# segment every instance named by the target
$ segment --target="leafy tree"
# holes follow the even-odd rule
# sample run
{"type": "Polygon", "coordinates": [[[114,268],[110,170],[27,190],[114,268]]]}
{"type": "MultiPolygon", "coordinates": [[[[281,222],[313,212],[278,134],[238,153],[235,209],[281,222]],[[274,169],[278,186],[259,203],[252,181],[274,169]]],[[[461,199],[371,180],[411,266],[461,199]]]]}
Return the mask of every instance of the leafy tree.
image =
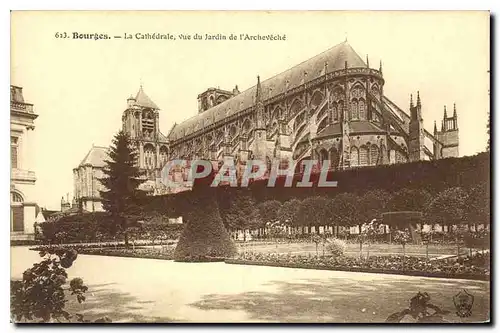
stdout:
{"type": "Polygon", "coordinates": [[[357,225],[361,222],[361,217],[358,206],[359,200],[357,196],[351,193],[341,193],[336,195],[330,203],[331,210],[335,223],[344,226],[350,226],[357,225]]]}
{"type": "Polygon", "coordinates": [[[368,191],[359,197],[359,202],[358,207],[360,219],[359,223],[361,228],[361,224],[366,223],[370,223],[374,219],[379,219],[382,213],[386,211],[386,206],[390,199],[390,194],[384,191],[378,190],[371,190],[373,191],[368,191]]]}
{"type": "Polygon", "coordinates": [[[128,135],[121,130],[114,138],[109,151],[109,159],[105,161],[106,165],[103,171],[105,176],[100,181],[106,189],[101,192],[103,207],[110,215],[109,221],[113,224],[109,227],[114,234],[120,229],[124,234],[125,244],[128,248],[128,234],[127,230],[134,216],[137,216],[140,210],[140,200],[145,194],[137,188],[145,180],[137,165],[137,154],[135,150],[132,146],[128,135]]]}
{"type": "MultiPolygon", "coordinates": [[[[226,213],[224,217],[225,225],[231,230],[241,230],[252,229],[260,227],[262,224],[259,214],[259,211],[254,200],[251,196],[245,194],[236,196],[230,201],[230,206],[226,213]]],[[[244,232],[245,241],[246,239],[246,233],[244,232]]]]}
{"type": "Polygon", "coordinates": [[[447,225],[451,233],[451,226],[455,225],[459,225],[466,222],[466,213],[468,210],[468,197],[466,192],[462,188],[454,187],[455,188],[450,188],[439,193],[431,202],[426,212],[429,219],[441,225],[447,225]]]}
{"type": "Polygon", "coordinates": [[[411,189],[403,188],[394,194],[391,199],[388,203],[387,208],[392,211],[424,211],[427,207],[431,199],[431,195],[426,190],[422,189],[411,189]]]}
{"type": "Polygon", "coordinates": [[[469,190],[468,192],[467,217],[467,221],[470,229],[471,224],[489,224],[491,219],[490,210],[490,200],[491,202],[489,183],[482,183],[484,184],[479,184],[469,190]]]}
{"type": "Polygon", "coordinates": [[[281,220],[279,215],[282,205],[279,201],[275,200],[268,200],[260,203],[257,206],[261,220],[265,223],[280,220],[281,224],[286,222],[281,220]]]}
{"type": "Polygon", "coordinates": [[[329,199],[325,197],[317,196],[313,197],[308,197],[301,201],[296,217],[297,222],[303,225],[312,226],[316,226],[316,233],[318,233],[318,226],[322,225],[329,224],[330,218],[328,214],[328,209],[329,199]]]}
{"type": "Polygon", "coordinates": [[[287,225],[298,225],[297,216],[301,201],[297,199],[293,199],[286,201],[283,203],[278,211],[277,218],[278,220],[287,225]]]}

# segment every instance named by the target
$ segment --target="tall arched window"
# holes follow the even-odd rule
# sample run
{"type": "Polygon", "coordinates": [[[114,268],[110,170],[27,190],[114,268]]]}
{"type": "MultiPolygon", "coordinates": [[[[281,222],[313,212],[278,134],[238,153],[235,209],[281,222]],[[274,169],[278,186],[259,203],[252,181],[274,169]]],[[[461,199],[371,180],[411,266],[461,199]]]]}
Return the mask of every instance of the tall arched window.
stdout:
{"type": "Polygon", "coordinates": [[[338,117],[339,122],[343,117],[344,108],[344,104],[342,100],[339,100],[337,103],[338,117]]]}
{"type": "Polygon", "coordinates": [[[357,148],[356,147],[352,147],[351,149],[350,162],[351,167],[355,167],[359,166],[359,152],[357,148]]]}
{"type": "Polygon", "coordinates": [[[149,169],[155,168],[156,164],[155,152],[155,148],[154,146],[150,144],[146,144],[144,147],[144,163],[146,168],[149,169]]]}
{"type": "Polygon", "coordinates": [[[366,112],[365,101],[362,99],[360,99],[358,103],[359,115],[359,119],[361,120],[365,120],[367,119],[366,112]]]}
{"type": "Polygon", "coordinates": [[[365,146],[361,146],[359,150],[359,162],[360,166],[367,166],[368,164],[368,148],[365,146]]]}
{"type": "Polygon", "coordinates": [[[358,120],[359,118],[358,102],[357,99],[352,99],[351,102],[351,113],[350,111],[351,116],[350,119],[353,120],[358,120]]]}
{"type": "Polygon", "coordinates": [[[337,103],[333,103],[332,108],[332,119],[333,121],[337,121],[338,119],[338,108],[337,103]]]}
{"type": "Polygon", "coordinates": [[[162,165],[164,165],[167,161],[168,151],[166,147],[167,146],[161,146],[160,149],[160,160],[162,165]]]}
{"type": "Polygon", "coordinates": [[[370,150],[370,165],[377,165],[378,163],[379,154],[378,147],[374,144],[372,144],[370,150]]]}
{"type": "Polygon", "coordinates": [[[319,153],[320,158],[321,162],[326,161],[328,161],[329,157],[329,156],[328,152],[324,149],[321,149],[319,153]]]}

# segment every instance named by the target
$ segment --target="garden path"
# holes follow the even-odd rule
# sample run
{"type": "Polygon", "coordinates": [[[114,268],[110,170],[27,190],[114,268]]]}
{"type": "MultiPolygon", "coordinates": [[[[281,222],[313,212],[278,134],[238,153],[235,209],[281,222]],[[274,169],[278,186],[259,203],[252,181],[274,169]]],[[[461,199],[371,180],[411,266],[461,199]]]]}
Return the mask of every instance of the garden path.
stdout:
{"type": "MultiPolygon", "coordinates": [[[[431,302],[451,312],[445,319],[452,321],[461,321],[454,313],[453,295],[466,288],[475,298],[471,316],[463,321],[485,321],[489,316],[489,282],[361,273],[267,267],[213,263],[182,263],[160,260],[80,255],[68,272],[70,278],[80,276],[89,288],[86,302],[80,304],[70,301],[67,308],[71,313],[83,313],[89,320],[108,315],[114,322],[383,322],[387,316],[408,306],[408,300],[419,291],[428,292],[431,297],[431,302]]],[[[22,277],[22,272],[40,259],[37,252],[29,251],[27,247],[11,247],[11,277],[18,278],[22,277]]]]}

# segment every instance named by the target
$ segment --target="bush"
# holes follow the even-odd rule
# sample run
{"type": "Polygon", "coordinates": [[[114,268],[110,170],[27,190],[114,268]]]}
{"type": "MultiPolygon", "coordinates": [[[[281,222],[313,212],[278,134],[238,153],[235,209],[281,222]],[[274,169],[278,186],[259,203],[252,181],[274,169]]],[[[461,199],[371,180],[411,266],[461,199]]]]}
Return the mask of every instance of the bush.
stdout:
{"type": "Polygon", "coordinates": [[[175,261],[208,261],[215,257],[222,258],[231,257],[236,255],[237,251],[236,247],[229,235],[223,224],[215,194],[214,188],[210,187],[214,174],[206,179],[196,179],[192,192],[192,199],[191,204],[194,208],[186,214],[186,223],[175,250],[174,257],[175,261]]]}
{"type": "Polygon", "coordinates": [[[85,293],[88,289],[83,283],[82,278],[74,278],[69,283],[69,288],[65,288],[68,281],[68,276],[66,269],[72,266],[77,257],[78,253],[73,249],[67,249],[60,247],[55,247],[40,251],[40,256],[44,259],[25,271],[21,280],[17,280],[11,281],[11,305],[10,309],[13,320],[17,322],[26,321],[53,322],[59,322],[62,320],[70,321],[73,316],[64,309],[67,301],[65,297],[65,291],[70,291],[71,295],[75,295],[78,302],[81,303],[85,300],[85,293]]]}
{"type": "Polygon", "coordinates": [[[345,241],[340,239],[335,238],[331,238],[326,240],[327,243],[326,248],[328,252],[329,253],[335,256],[343,256],[347,247],[347,245],[345,241]]]}

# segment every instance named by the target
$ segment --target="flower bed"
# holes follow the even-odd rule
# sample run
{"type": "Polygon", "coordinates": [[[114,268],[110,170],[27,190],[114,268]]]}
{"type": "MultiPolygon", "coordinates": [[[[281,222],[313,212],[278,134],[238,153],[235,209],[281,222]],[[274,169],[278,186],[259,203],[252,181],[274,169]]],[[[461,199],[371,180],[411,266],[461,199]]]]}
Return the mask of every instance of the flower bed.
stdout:
{"type": "MultiPolygon", "coordinates": [[[[109,246],[99,247],[95,244],[83,245],[78,245],[65,245],[62,247],[75,249],[79,254],[90,255],[112,256],[123,257],[146,258],[153,259],[172,260],[173,258],[174,247],[164,248],[158,249],[138,246],[126,248],[122,245],[116,248],[115,248],[113,244],[105,244],[109,246]]],[[[48,246],[42,246],[31,248],[31,250],[40,251],[61,247],[57,245],[50,245],[48,246]]]]}
{"type": "Polygon", "coordinates": [[[174,248],[165,249],[157,250],[159,249],[143,248],[137,248],[137,246],[135,250],[122,248],[123,249],[102,248],[104,249],[95,248],[91,248],[79,249],[78,252],[79,254],[90,255],[111,256],[122,257],[143,258],[150,259],[173,260],[174,248]]]}
{"type": "Polygon", "coordinates": [[[225,260],[228,264],[243,264],[312,269],[319,269],[362,272],[408,275],[435,277],[468,279],[483,280],[489,280],[490,276],[489,256],[478,254],[473,257],[451,261],[429,261],[416,257],[388,256],[373,256],[367,259],[348,257],[343,256],[339,257],[332,257],[304,256],[287,254],[251,253],[241,253],[237,258],[225,260]]]}
{"type": "MultiPolygon", "coordinates": [[[[125,248],[125,244],[120,242],[110,242],[106,243],[93,243],[83,244],[75,243],[58,245],[60,244],[46,245],[42,245],[29,249],[32,250],[39,251],[43,249],[47,249],[55,247],[59,247],[63,246],[65,248],[72,248],[78,251],[81,249],[101,249],[106,248],[120,249],[125,248]]],[[[140,241],[135,243],[135,245],[129,243],[129,248],[135,248],[152,245],[150,241],[140,241]]],[[[177,242],[173,241],[168,241],[163,244],[155,244],[156,246],[163,245],[173,245],[177,242]]]]}

